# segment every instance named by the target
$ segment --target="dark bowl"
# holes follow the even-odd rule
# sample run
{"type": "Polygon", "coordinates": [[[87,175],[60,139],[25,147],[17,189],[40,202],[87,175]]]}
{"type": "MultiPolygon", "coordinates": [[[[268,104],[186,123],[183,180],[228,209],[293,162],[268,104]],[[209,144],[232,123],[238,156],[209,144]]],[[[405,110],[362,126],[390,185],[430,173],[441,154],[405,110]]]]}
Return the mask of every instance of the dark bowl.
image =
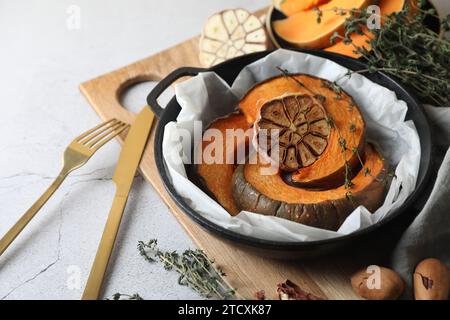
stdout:
{"type": "MultiPolygon", "coordinates": [[[[419,135],[422,151],[417,187],[404,204],[380,222],[365,229],[335,239],[307,242],[284,242],[264,240],[238,234],[223,228],[206,219],[190,207],[188,203],[179,195],[172,184],[163,158],[162,145],[165,125],[169,122],[175,121],[181,108],[174,96],[164,109],[158,104],[157,99],[170,85],[178,79],[185,76],[194,76],[201,72],[212,71],[216,73],[231,85],[243,68],[249,64],[264,57],[271,52],[267,51],[236,58],[208,69],[194,68],[187,67],[176,70],[164,79],[152,90],[147,99],[148,104],[159,119],[156,130],[154,150],[156,164],[166,189],[178,206],[192,219],[206,230],[237,245],[247,248],[251,248],[255,253],[278,258],[302,258],[337,253],[346,248],[354,249],[358,246],[377,244],[385,240],[390,245],[412,220],[420,210],[421,197],[425,196],[425,188],[431,172],[431,157],[433,145],[430,127],[428,120],[421,105],[414,96],[395,80],[380,72],[366,75],[369,79],[395,92],[398,98],[406,102],[408,106],[407,118],[415,122],[419,135]]],[[[298,51],[329,59],[351,70],[359,70],[367,68],[365,64],[357,60],[339,55],[321,51],[299,50],[298,51]]]]}
{"type": "Polygon", "coordinates": [[[274,7],[272,6],[269,10],[267,14],[266,21],[266,27],[267,33],[270,39],[272,44],[277,48],[293,49],[297,49],[294,47],[289,43],[285,41],[280,37],[277,34],[274,30],[273,26],[273,22],[279,20],[285,19],[286,17],[285,15],[274,7]]]}

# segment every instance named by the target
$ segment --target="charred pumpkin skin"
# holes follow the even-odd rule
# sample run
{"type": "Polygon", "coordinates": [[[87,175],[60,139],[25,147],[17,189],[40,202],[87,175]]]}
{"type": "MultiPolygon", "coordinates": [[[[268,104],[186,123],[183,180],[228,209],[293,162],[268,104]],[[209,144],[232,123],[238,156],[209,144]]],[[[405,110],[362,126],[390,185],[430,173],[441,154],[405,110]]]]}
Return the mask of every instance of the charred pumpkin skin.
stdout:
{"type": "MultiPolygon", "coordinates": [[[[236,167],[235,163],[212,164],[208,164],[203,162],[195,166],[195,171],[197,174],[197,181],[200,187],[216,199],[218,203],[222,205],[231,215],[237,215],[240,211],[235,205],[232,194],[232,177],[236,167]]],[[[233,129],[239,129],[246,130],[250,127],[241,113],[234,113],[230,115],[216,120],[207,129],[217,129],[226,137],[226,130],[233,129]]],[[[228,150],[223,145],[223,157],[226,159],[231,156],[235,160],[235,153],[237,146],[242,143],[249,144],[249,139],[245,139],[245,141],[237,141],[235,147],[232,151],[234,154],[230,155],[228,150]]],[[[214,141],[203,141],[200,148],[196,152],[202,152],[210,144],[214,141]]]]}
{"type": "Polygon", "coordinates": [[[296,74],[289,77],[283,75],[269,79],[254,86],[241,100],[239,106],[249,124],[253,124],[258,118],[258,114],[265,103],[275,98],[287,95],[314,95],[324,100],[323,104],[329,117],[332,119],[334,127],[330,131],[328,139],[328,146],[317,161],[311,165],[303,168],[292,174],[290,178],[296,185],[311,188],[317,188],[321,189],[339,186],[344,179],[345,158],[354,173],[360,162],[357,156],[364,154],[365,136],[365,123],[362,115],[358,107],[351,97],[343,91],[339,94],[330,89],[332,82],[305,74],[296,74]],[[339,143],[340,137],[346,141],[348,149],[344,154],[339,143]],[[350,124],[354,124],[354,131],[350,131],[350,124]],[[296,80],[301,82],[305,87],[299,85],[296,80]],[[354,148],[359,152],[352,152],[354,148]]]}
{"type": "Polygon", "coordinates": [[[296,188],[285,183],[279,174],[264,176],[260,174],[261,164],[252,164],[240,165],[233,174],[233,198],[238,209],[270,216],[275,216],[314,227],[337,231],[348,216],[357,206],[362,205],[372,212],[376,211],[384,201],[387,189],[387,173],[385,163],[380,154],[371,146],[367,145],[365,152],[366,161],[363,168],[352,181],[354,185],[351,190],[352,194],[351,200],[347,197],[348,190],[343,186],[328,190],[312,190],[296,188]],[[370,168],[371,175],[365,173],[365,168],[370,168]]]}

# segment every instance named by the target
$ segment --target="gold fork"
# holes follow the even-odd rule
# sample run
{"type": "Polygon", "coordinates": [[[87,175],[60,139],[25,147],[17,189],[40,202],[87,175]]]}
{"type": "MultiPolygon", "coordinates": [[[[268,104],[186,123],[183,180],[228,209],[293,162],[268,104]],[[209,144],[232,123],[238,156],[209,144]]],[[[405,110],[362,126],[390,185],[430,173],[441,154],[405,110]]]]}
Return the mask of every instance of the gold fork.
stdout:
{"type": "Polygon", "coordinates": [[[73,171],[84,165],[103,145],[127,129],[129,125],[115,119],[112,119],[102,124],[97,126],[74,139],[66,149],[63,158],[63,168],[52,184],[4,236],[0,241],[0,257],[9,246],[58,188],[68,175],[73,171]]]}

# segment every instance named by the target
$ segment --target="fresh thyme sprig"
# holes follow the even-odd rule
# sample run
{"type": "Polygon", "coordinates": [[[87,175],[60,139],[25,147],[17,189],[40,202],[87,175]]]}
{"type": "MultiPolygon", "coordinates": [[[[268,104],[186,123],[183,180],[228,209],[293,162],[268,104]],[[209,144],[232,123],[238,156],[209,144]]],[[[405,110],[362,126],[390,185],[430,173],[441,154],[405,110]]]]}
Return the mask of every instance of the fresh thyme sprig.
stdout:
{"type": "Polygon", "coordinates": [[[202,250],[187,250],[180,254],[175,251],[170,252],[161,250],[157,247],[157,239],[153,239],[146,243],[139,241],[138,246],[138,250],[142,257],[149,262],[154,262],[158,260],[163,264],[166,270],[175,270],[179,275],[178,284],[190,287],[204,297],[209,298],[214,298],[223,300],[232,298],[235,294],[235,290],[229,287],[223,280],[225,273],[221,270],[214,267],[214,261],[208,258],[202,250]]]}
{"type": "MultiPolygon", "coordinates": [[[[439,34],[429,29],[425,24],[425,19],[431,16],[437,18],[435,9],[425,9],[426,0],[419,0],[416,7],[412,8],[407,4],[402,11],[383,17],[383,23],[380,29],[367,29],[367,22],[374,15],[366,9],[358,10],[346,10],[337,8],[331,9],[338,15],[348,15],[344,27],[343,35],[336,33],[330,39],[333,44],[338,39],[354,47],[354,52],[360,54],[367,64],[369,68],[349,73],[370,73],[381,71],[396,77],[402,82],[414,90],[422,102],[433,104],[437,106],[443,106],[450,107],[450,41],[440,38],[439,34]],[[370,48],[353,43],[352,36],[356,34],[366,34],[370,40],[366,41],[370,48]]],[[[442,31],[450,31],[450,14],[440,22],[442,31]]],[[[316,9],[318,23],[322,22],[323,13],[320,9],[316,9]]]]}
{"type": "Polygon", "coordinates": [[[112,296],[112,300],[145,300],[137,293],[131,295],[127,294],[116,293],[112,296]]]}
{"type": "MultiPolygon", "coordinates": [[[[339,129],[335,125],[334,127],[337,132],[339,137],[338,141],[341,148],[341,152],[343,156],[344,160],[344,187],[346,191],[346,198],[353,204],[354,204],[353,197],[351,190],[354,186],[354,184],[352,180],[353,176],[353,172],[352,171],[351,166],[347,158],[347,153],[348,149],[347,145],[347,141],[343,138],[341,133],[339,129]]],[[[357,150],[358,154],[360,153],[357,150]]],[[[333,123],[334,126],[334,122],[330,122],[333,123]]]]}
{"type": "Polygon", "coordinates": [[[342,92],[342,88],[337,84],[337,81],[332,82],[328,81],[323,81],[321,85],[322,85],[322,87],[326,88],[333,91],[337,96],[341,96],[343,91],[342,92]]]}

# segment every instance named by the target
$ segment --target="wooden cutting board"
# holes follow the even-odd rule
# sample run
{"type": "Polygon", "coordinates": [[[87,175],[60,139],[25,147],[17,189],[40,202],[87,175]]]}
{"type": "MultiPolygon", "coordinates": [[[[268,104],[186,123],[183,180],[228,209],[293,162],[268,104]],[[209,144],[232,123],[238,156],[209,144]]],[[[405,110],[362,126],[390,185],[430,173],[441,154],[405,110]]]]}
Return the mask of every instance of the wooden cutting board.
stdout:
{"type": "MultiPolygon", "coordinates": [[[[217,238],[204,230],[196,224],[178,208],[165,190],[156,167],[153,154],[154,136],[153,132],[146,149],[140,168],[141,174],[149,181],[196,244],[208,254],[227,273],[226,280],[232,287],[236,288],[239,296],[246,299],[253,299],[256,292],[264,289],[268,298],[275,297],[275,291],[277,284],[289,279],[300,285],[303,289],[321,297],[331,299],[357,299],[350,285],[349,277],[357,268],[377,262],[354,257],[324,258],[319,260],[294,262],[279,261],[261,257],[217,238]]],[[[133,121],[134,115],[120,105],[119,98],[122,91],[133,84],[145,81],[159,81],[172,71],[183,66],[201,66],[198,57],[198,46],[199,38],[195,37],[169,49],[84,83],[80,87],[81,91],[102,120],[116,118],[129,123],[133,121]]]]}

